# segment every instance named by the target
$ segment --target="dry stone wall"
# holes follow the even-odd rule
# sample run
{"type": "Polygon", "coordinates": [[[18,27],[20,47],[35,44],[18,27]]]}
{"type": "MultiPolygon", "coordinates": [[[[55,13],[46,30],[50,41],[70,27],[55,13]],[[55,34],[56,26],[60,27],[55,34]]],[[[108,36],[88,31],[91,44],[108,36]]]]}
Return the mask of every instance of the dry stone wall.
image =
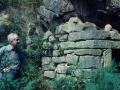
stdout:
{"type": "MultiPolygon", "coordinates": [[[[112,49],[120,49],[120,34],[117,32],[113,31],[97,30],[96,25],[92,23],[86,22],[87,23],[82,23],[81,20],[76,17],[71,17],[68,22],[65,23],[59,26],[57,26],[55,34],[55,37],[49,32],[51,31],[46,32],[45,37],[45,41],[43,46],[44,48],[45,55],[42,59],[42,68],[44,71],[44,75],[46,78],[53,79],[58,79],[62,77],[77,77],[83,73],[87,72],[91,72],[94,69],[101,68],[99,67],[104,67],[109,65],[110,60],[112,60],[112,49]],[[71,67],[72,72],[70,73],[68,72],[71,67]],[[52,37],[51,36],[55,38],[50,39],[52,37]]],[[[86,78],[90,78],[88,75],[86,78]]]]}

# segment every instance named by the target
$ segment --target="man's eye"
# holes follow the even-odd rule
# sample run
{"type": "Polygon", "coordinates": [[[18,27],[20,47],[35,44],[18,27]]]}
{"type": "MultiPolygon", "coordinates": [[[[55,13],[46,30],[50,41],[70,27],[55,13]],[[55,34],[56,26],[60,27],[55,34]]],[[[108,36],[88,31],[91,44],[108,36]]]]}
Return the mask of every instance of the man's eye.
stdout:
{"type": "Polygon", "coordinates": [[[15,39],[17,41],[20,39],[15,39]]]}

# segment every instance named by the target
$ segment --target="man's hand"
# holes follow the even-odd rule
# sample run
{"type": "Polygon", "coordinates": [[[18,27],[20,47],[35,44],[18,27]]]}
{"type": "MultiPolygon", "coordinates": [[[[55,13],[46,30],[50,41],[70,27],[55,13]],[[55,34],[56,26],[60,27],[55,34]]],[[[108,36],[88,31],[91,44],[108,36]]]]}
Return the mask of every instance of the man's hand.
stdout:
{"type": "Polygon", "coordinates": [[[9,72],[11,70],[7,67],[3,69],[3,72],[9,72]]]}

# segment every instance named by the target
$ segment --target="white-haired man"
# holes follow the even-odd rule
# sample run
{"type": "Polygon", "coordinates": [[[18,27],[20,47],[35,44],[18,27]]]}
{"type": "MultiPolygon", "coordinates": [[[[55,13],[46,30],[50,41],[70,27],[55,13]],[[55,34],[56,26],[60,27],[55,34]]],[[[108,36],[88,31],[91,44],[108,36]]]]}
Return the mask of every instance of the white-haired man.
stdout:
{"type": "Polygon", "coordinates": [[[2,77],[4,77],[8,75],[9,75],[13,76],[11,78],[12,80],[16,79],[21,78],[21,70],[24,68],[25,64],[25,58],[21,50],[18,46],[19,42],[20,42],[19,39],[18,35],[15,33],[11,33],[8,35],[8,39],[9,45],[5,46],[1,48],[0,49],[0,58],[1,56],[0,61],[0,68],[2,73],[2,77]]]}

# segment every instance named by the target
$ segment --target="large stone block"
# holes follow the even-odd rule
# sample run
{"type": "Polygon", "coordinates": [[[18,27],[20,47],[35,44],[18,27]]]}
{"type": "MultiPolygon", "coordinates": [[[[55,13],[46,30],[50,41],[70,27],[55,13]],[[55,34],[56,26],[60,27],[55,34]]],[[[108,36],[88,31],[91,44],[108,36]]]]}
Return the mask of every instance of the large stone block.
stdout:
{"type": "Polygon", "coordinates": [[[52,57],[52,62],[55,63],[59,63],[66,62],[66,60],[64,56],[60,57],[52,57]]]}
{"type": "Polygon", "coordinates": [[[89,48],[94,48],[94,40],[88,40],[84,41],[76,42],[74,46],[75,47],[79,49],[80,48],[86,48],[84,49],[89,48]]]}
{"type": "Polygon", "coordinates": [[[43,7],[42,9],[43,6],[40,6],[40,8],[41,10],[38,9],[39,14],[38,15],[38,19],[40,14],[40,18],[41,16],[43,20],[44,19],[46,21],[50,20],[48,21],[51,21],[55,19],[52,17],[58,17],[62,18],[63,21],[67,21],[69,18],[74,16],[75,17],[76,16],[76,12],[72,12],[75,10],[73,4],[72,5],[71,1],[67,0],[43,0],[43,4],[45,8],[46,9],[45,11],[43,7]],[[48,15],[50,17],[51,15],[52,18],[48,18],[48,15]],[[51,13],[55,13],[52,15],[51,13]],[[49,12],[50,12],[51,12],[50,14],[49,12]],[[47,14],[44,14],[45,13],[47,14]],[[66,14],[67,13],[69,14],[66,14]],[[64,17],[61,17],[62,16],[64,17]]]}
{"type": "Polygon", "coordinates": [[[59,74],[66,74],[67,70],[67,69],[70,67],[66,65],[68,64],[60,64],[56,67],[55,71],[59,74]]]}
{"type": "Polygon", "coordinates": [[[113,44],[112,46],[113,42],[114,41],[106,40],[88,40],[84,41],[76,42],[76,47],[79,48],[92,48],[90,49],[95,48],[93,49],[98,48],[102,49],[105,48],[112,48],[113,44]]]}
{"type": "Polygon", "coordinates": [[[58,39],[60,40],[58,41],[67,41],[67,39],[68,35],[64,35],[58,39]]]}
{"type": "Polygon", "coordinates": [[[62,1],[63,0],[43,0],[43,3],[47,9],[54,12],[59,14],[61,9],[62,1]]]}
{"type": "Polygon", "coordinates": [[[43,57],[42,60],[42,65],[46,65],[50,64],[51,60],[52,61],[50,57],[43,57]]]}
{"type": "Polygon", "coordinates": [[[90,69],[93,68],[97,68],[101,66],[100,60],[102,59],[98,56],[80,56],[78,65],[79,65],[80,68],[90,69]]]}
{"type": "Polygon", "coordinates": [[[64,50],[64,54],[69,54],[74,53],[74,50],[64,50]]]}
{"type": "Polygon", "coordinates": [[[55,78],[56,74],[56,72],[54,71],[45,71],[44,73],[44,77],[51,78],[51,79],[55,78]]]}
{"type": "Polygon", "coordinates": [[[100,49],[77,49],[73,51],[75,52],[74,53],[77,55],[94,55],[92,56],[97,55],[101,55],[102,54],[102,50],[100,49]]]}
{"type": "Polygon", "coordinates": [[[110,66],[111,65],[112,55],[112,50],[110,49],[108,49],[104,51],[103,54],[103,59],[104,67],[110,66]]]}
{"type": "Polygon", "coordinates": [[[57,17],[59,15],[49,10],[44,6],[40,6],[37,10],[37,11],[40,15],[42,18],[46,18],[48,21],[52,21],[55,16],[57,17]]]}
{"type": "Polygon", "coordinates": [[[110,35],[111,34],[107,31],[101,30],[87,30],[85,31],[77,32],[73,32],[69,34],[68,39],[68,41],[72,41],[85,40],[92,40],[95,39],[93,40],[105,39],[109,37],[110,35]]]}
{"type": "Polygon", "coordinates": [[[42,69],[46,71],[51,70],[55,70],[55,65],[52,61],[49,65],[42,65],[42,69]]]}
{"type": "Polygon", "coordinates": [[[59,79],[67,77],[66,76],[66,74],[56,74],[56,78],[55,79],[59,80],[59,79]]]}
{"type": "Polygon", "coordinates": [[[68,22],[63,25],[62,26],[61,30],[62,30],[68,33],[75,31],[82,31],[84,24],[82,23],[77,23],[77,24],[73,22],[68,22]]]}
{"type": "Polygon", "coordinates": [[[72,49],[76,48],[75,43],[76,42],[61,42],[60,45],[61,48],[64,49],[72,49]]]}
{"type": "Polygon", "coordinates": [[[69,64],[76,65],[78,61],[78,56],[77,56],[73,54],[67,54],[66,58],[66,62],[69,64]]]}
{"type": "Polygon", "coordinates": [[[66,21],[66,23],[61,25],[56,28],[55,34],[59,34],[68,33],[76,31],[82,31],[82,30],[84,26],[84,25],[79,18],[75,17],[71,17],[67,23],[66,21]]]}

